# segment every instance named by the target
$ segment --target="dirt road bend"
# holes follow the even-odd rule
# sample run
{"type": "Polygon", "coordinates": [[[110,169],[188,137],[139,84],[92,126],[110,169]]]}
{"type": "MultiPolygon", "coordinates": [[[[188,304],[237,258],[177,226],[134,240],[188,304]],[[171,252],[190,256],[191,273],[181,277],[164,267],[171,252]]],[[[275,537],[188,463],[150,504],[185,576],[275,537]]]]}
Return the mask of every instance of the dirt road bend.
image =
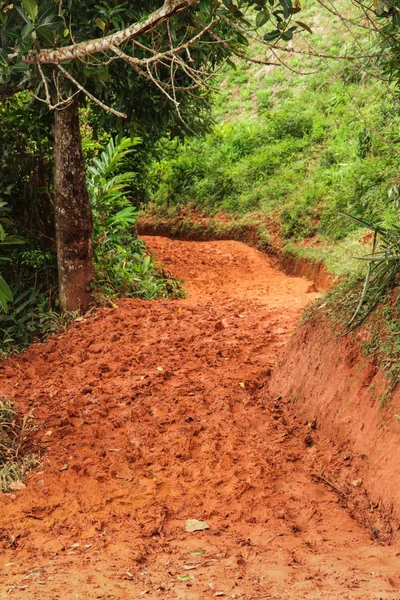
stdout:
{"type": "Polygon", "coordinates": [[[310,281],[281,274],[266,256],[238,242],[185,242],[159,238],[145,238],[154,254],[174,275],[186,278],[187,299],[175,301],[122,300],[116,308],[102,309],[58,335],[0,364],[1,394],[14,397],[23,411],[34,409],[43,463],[28,479],[26,489],[0,496],[0,597],[22,600],[165,599],[203,600],[217,597],[246,600],[355,599],[400,599],[400,549],[375,539],[347,510],[339,493],[314,476],[338,451],[318,431],[296,417],[296,405],[269,398],[265,387],[278,355],[294,329],[304,307],[317,296],[310,281]],[[187,519],[201,521],[210,527],[196,532],[184,531],[187,519]]]}

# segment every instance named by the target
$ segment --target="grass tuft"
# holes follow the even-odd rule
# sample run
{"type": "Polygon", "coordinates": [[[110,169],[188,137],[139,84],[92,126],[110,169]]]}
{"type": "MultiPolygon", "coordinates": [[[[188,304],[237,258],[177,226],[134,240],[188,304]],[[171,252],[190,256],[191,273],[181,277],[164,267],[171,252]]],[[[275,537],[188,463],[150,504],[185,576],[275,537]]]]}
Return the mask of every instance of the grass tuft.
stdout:
{"type": "Polygon", "coordinates": [[[5,396],[0,399],[0,492],[6,492],[17,488],[16,484],[23,482],[25,477],[39,462],[37,457],[30,452],[30,442],[34,427],[32,413],[23,416],[17,409],[13,401],[5,396]]]}

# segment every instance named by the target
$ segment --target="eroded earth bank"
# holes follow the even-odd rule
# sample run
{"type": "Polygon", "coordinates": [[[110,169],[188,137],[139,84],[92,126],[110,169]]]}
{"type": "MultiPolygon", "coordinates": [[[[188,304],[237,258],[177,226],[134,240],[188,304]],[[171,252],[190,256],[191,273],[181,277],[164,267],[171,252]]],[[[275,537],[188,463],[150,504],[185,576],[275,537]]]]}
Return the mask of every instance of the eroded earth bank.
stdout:
{"type": "Polygon", "coordinates": [[[355,476],[342,448],[334,446],[315,423],[300,416],[295,403],[268,394],[267,384],[277,359],[294,329],[303,308],[317,296],[312,282],[282,274],[263,254],[238,242],[185,242],[159,238],[146,238],[158,258],[174,275],[185,278],[188,298],[176,301],[123,300],[114,308],[102,309],[74,325],[65,333],[1,363],[1,394],[14,397],[23,411],[35,410],[37,447],[42,453],[41,467],[28,477],[26,490],[0,495],[0,597],[33,600],[166,598],[195,599],[222,597],[247,600],[288,599],[392,599],[400,597],[399,549],[389,519],[375,507],[373,517],[367,516],[368,498],[353,481],[355,476]],[[210,528],[199,532],[185,532],[187,519],[204,520],[210,528]],[[333,483],[349,480],[345,492],[333,483]]]}

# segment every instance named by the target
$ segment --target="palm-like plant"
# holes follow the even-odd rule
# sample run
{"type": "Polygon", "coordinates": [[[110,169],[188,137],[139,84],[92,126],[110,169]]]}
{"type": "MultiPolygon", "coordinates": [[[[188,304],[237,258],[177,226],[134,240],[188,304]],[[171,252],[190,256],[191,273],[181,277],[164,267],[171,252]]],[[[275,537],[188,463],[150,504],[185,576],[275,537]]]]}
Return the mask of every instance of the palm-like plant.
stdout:
{"type": "Polygon", "coordinates": [[[92,207],[94,226],[94,243],[104,243],[105,239],[121,230],[134,225],[137,219],[137,212],[126,196],[127,189],[135,175],[134,171],[116,173],[127,156],[132,153],[137,145],[141,143],[140,138],[129,138],[125,137],[116,142],[111,138],[106,147],[99,156],[94,158],[87,168],[87,184],[92,207]]]}
{"type": "Polygon", "coordinates": [[[123,168],[123,161],[134,149],[136,145],[140,143],[140,139],[123,138],[116,142],[111,139],[100,156],[91,161],[87,170],[87,182],[94,219],[94,257],[96,286],[101,295],[112,296],[137,296],[148,299],[173,295],[180,297],[183,293],[178,283],[171,279],[164,279],[158,274],[151,256],[147,253],[144,242],[132,233],[132,228],[136,223],[139,212],[132,205],[127,195],[127,189],[135,174],[131,172],[117,172],[123,168]]]}
{"type": "Polygon", "coordinates": [[[385,228],[377,225],[373,225],[345,213],[339,213],[340,215],[350,219],[357,224],[370,230],[373,232],[372,253],[356,258],[367,263],[367,270],[364,282],[362,293],[354,313],[348,325],[359,326],[379,304],[386,293],[396,285],[400,268],[400,227],[395,227],[391,229],[385,228]],[[361,314],[362,308],[366,309],[361,314]]]}
{"type": "MultiPolygon", "coordinates": [[[[0,201],[0,246],[13,245],[24,243],[20,239],[8,233],[5,228],[6,227],[13,224],[12,220],[9,216],[7,206],[5,202],[0,201]]],[[[13,299],[13,295],[9,286],[0,272],[0,307],[4,312],[8,312],[8,305],[13,299]]],[[[0,256],[0,263],[4,263],[9,261],[9,258],[4,256],[0,256]]]]}

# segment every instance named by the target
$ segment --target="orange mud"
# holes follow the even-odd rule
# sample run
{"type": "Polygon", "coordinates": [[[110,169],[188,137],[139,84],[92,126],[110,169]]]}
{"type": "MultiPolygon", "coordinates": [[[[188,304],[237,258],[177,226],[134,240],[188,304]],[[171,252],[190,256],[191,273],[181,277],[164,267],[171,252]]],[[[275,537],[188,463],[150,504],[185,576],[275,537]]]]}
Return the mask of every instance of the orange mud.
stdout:
{"type": "Polygon", "coordinates": [[[316,477],[337,451],[318,430],[296,417],[296,407],[269,397],[264,386],[280,352],[295,327],[302,310],[316,295],[310,282],[279,273],[266,256],[238,242],[187,242],[158,238],[146,238],[156,255],[176,276],[185,277],[189,298],[177,301],[122,300],[116,309],[103,309],[69,328],[67,334],[56,336],[1,364],[1,393],[13,396],[24,411],[34,408],[37,426],[37,443],[43,455],[41,468],[29,477],[26,490],[0,496],[0,597],[26,600],[159,599],[203,599],[221,597],[246,600],[289,599],[392,599],[400,597],[399,550],[375,539],[359,520],[351,517],[342,494],[316,477]],[[206,531],[187,533],[184,529],[186,519],[199,519],[210,524],[206,531]]]}

